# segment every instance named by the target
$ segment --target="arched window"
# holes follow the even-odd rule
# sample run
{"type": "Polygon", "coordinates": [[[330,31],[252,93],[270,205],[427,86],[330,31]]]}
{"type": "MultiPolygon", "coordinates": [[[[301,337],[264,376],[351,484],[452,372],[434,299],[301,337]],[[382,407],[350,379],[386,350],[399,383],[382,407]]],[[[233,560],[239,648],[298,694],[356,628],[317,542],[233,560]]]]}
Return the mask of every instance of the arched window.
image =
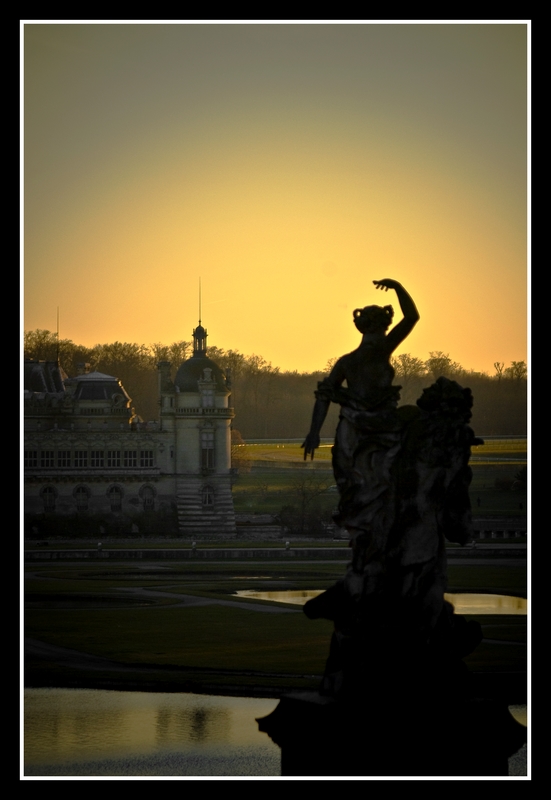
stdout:
{"type": "Polygon", "coordinates": [[[41,495],[44,507],[44,512],[51,512],[55,511],[55,502],[57,493],[54,487],[50,486],[45,486],[41,491],[41,495]]]}
{"type": "Polygon", "coordinates": [[[207,485],[203,487],[201,492],[202,502],[202,507],[210,507],[214,506],[214,490],[212,486],[207,485]]]}
{"type": "Polygon", "coordinates": [[[89,504],[90,491],[85,485],[81,485],[74,488],[73,495],[76,501],[77,511],[82,512],[88,510],[89,504]]]}
{"type": "Polygon", "coordinates": [[[122,489],[118,486],[114,485],[109,488],[107,493],[110,501],[111,511],[116,512],[121,511],[122,501],[122,489]]]}
{"type": "Polygon", "coordinates": [[[142,487],[139,493],[141,498],[143,502],[143,511],[150,511],[154,510],[155,490],[150,486],[146,486],[148,485],[142,487]]]}

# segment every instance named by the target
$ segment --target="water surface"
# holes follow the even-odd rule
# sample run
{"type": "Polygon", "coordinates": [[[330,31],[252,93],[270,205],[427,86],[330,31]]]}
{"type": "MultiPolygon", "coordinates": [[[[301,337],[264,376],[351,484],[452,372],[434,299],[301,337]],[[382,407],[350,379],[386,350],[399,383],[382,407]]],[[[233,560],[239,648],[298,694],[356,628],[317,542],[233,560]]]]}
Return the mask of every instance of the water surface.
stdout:
{"type": "MultiPolygon", "coordinates": [[[[527,600],[523,598],[503,595],[466,593],[444,594],[445,599],[453,605],[456,613],[461,614],[499,615],[504,614],[527,615],[527,600]]],[[[234,593],[240,596],[291,604],[304,605],[308,600],[321,594],[324,590],[299,590],[265,591],[242,590],[234,593]]]]}
{"type": "MultiPolygon", "coordinates": [[[[280,750],[266,734],[259,732],[255,719],[269,714],[279,702],[275,699],[240,698],[179,694],[68,689],[27,689],[25,693],[25,732],[24,777],[207,777],[212,778],[253,777],[276,777],[280,775],[280,750]]],[[[509,775],[526,775],[526,746],[509,761],[509,775]]],[[[510,706],[510,712],[526,726],[526,706],[510,706]]]]}
{"type": "Polygon", "coordinates": [[[25,731],[24,776],[276,776],[280,774],[280,750],[265,733],[260,733],[255,719],[269,714],[277,705],[278,699],[225,697],[181,694],[68,689],[26,689],[25,694],[24,727],[25,731]]]}

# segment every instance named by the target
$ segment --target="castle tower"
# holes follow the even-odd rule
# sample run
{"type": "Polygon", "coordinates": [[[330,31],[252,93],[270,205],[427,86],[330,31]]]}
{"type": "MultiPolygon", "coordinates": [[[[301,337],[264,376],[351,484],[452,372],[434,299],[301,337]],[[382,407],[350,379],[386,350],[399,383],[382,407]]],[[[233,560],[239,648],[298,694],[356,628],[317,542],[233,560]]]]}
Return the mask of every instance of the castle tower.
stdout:
{"type": "Polygon", "coordinates": [[[230,538],[236,536],[235,517],[231,487],[231,441],[230,426],[234,413],[228,402],[230,393],[226,378],[218,365],[207,357],[207,332],[200,323],[193,331],[193,356],[181,364],[172,383],[169,377],[169,365],[164,362],[159,365],[159,384],[162,430],[172,432],[173,447],[171,453],[172,468],[175,474],[179,529],[182,535],[195,538],[230,538]]]}

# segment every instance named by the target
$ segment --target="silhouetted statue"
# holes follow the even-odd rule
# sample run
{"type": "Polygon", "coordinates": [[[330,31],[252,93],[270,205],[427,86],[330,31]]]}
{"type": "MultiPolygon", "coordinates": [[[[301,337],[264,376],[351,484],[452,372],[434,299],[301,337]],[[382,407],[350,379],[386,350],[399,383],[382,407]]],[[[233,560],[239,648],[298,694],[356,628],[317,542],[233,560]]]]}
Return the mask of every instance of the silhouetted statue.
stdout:
{"type": "Polygon", "coordinates": [[[341,404],[341,413],[333,450],[333,468],[341,499],[336,522],[347,529],[351,535],[369,528],[374,545],[383,545],[381,527],[385,523],[380,517],[383,500],[378,501],[390,481],[389,466],[399,446],[401,425],[396,410],[401,386],[392,386],[395,372],[390,362],[391,354],[412,330],[419,318],[414,302],[404,288],[396,280],[373,281],[378,289],[395,289],[405,318],[387,334],[394,313],[391,306],[371,306],[353,311],[355,325],[363,335],[360,347],[337,361],[328,378],[319,383],[310,431],[303,445],[305,460],[310,453],[312,459],[320,441],[320,431],[331,401],[341,404]]]}
{"type": "Polygon", "coordinates": [[[353,557],[342,582],[305,605],[306,615],[335,620],[335,634],[323,688],[329,693],[358,692],[358,685],[350,686],[350,677],[373,665],[372,648],[381,648],[393,658],[438,640],[445,649],[464,654],[475,648],[481,638],[478,625],[465,626],[444,600],[446,585],[445,539],[463,544],[473,539],[468,490],[472,475],[468,464],[471,446],[480,443],[468,425],[472,404],[472,392],[443,377],[423,393],[416,406],[398,406],[400,387],[392,384],[394,373],[389,358],[420,318],[412,298],[398,281],[386,279],[373,282],[378,289],[395,289],[404,318],[387,333],[393,317],[392,306],[371,306],[353,311],[355,325],[363,335],[360,347],[337,361],[328,378],[318,384],[311,428],[303,445],[305,458],[313,456],[330,402],[340,403],[341,410],[332,455],[333,468],[340,497],[335,522],[348,531],[353,557]]]}
{"type": "Polygon", "coordinates": [[[284,695],[276,709],[258,723],[282,749],[282,775],[476,776],[507,775],[507,758],[525,742],[525,731],[509,713],[506,701],[482,695],[462,659],[482,641],[480,624],[454,614],[452,606],[443,599],[446,586],[446,539],[463,544],[473,539],[469,497],[471,446],[481,443],[470,427],[472,392],[443,376],[423,392],[415,406],[398,406],[400,386],[394,386],[390,356],[418,322],[419,315],[411,297],[397,281],[386,279],[373,282],[381,290],[395,289],[404,318],[387,333],[393,317],[393,308],[372,306],[354,310],[354,322],[363,336],[359,348],[338,360],[329,376],[318,384],[311,428],[303,445],[305,460],[320,445],[320,431],[331,402],[340,404],[340,417],[331,458],[340,499],[334,520],[349,533],[352,556],[343,579],[303,606],[308,617],[331,619],[335,624],[320,692],[297,692],[284,695]]]}

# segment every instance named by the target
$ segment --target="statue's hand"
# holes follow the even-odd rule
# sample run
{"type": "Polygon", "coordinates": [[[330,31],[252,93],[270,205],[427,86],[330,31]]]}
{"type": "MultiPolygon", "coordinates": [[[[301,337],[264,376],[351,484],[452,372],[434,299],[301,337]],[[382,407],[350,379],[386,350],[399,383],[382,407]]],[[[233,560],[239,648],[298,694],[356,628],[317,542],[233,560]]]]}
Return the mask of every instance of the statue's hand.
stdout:
{"type": "Polygon", "coordinates": [[[319,447],[320,443],[320,435],[311,431],[307,436],[304,442],[301,446],[304,450],[304,460],[306,460],[309,453],[312,461],[314,457],[314,453],[315,449],[319,447]]]}
{"type": "Polygon", "coordinates": [[[389,288],[396,290],[400,286],[399,282],[392,279],[383,279],[381,280],[374,280],[373,282],[377,289],[383,289],[387,292],[389,288]]]}

